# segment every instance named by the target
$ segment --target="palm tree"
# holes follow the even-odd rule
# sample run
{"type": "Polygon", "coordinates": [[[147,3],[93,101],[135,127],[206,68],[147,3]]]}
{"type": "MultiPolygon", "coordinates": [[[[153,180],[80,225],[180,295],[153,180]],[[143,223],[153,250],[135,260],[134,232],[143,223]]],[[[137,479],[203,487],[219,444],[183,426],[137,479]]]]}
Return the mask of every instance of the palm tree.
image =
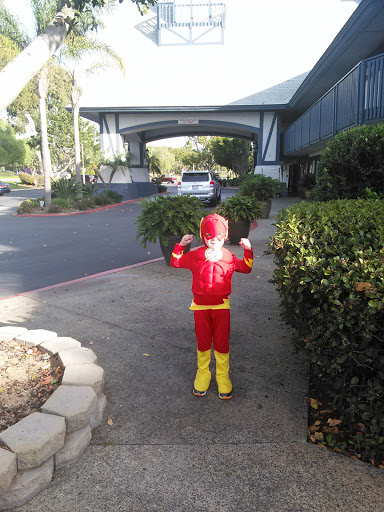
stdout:
{"type": "MultiPolygon", "coordinates": [[[[89,25],[85,18],[82,24],[75,27],[62,46],[60,50],[59,59],[63,61],[70,74],[72,87],[71,94],[71,102],[73,119],[76,179],[77,187],[81,196],[81,170],[80,149],[79,126],[79,103],[82,91],[78,82],[80,74],[88,75],[93,73],[100,69],[111,66],[118,67],[124,74],[124,66],[121,59],[112,48],[103,43],[91,34],[89,25]],[[92,66],[85,68],[81,68],[81,60],[87,56],[95,56],[98,60],[92,66]]],[[[100,18],[95,17],[98,27],[103,26],[100,18]]]]}
{"type": "MultiPolygon", "coordinates": [[[[38,74],[37,79],[37,91],[39,104],[41,147],[42,162],[44,171],[44,179],[45,201],[46,206],[50,206],[51,200],[51,181],[52,167],[48,141],[46,103],[49,82],[48,78],[49,68],[49,61],[42,68],[38,74]]],[[[5,7],[0,8],[0,25],[3,33],[17,45],[20,50],[29,46],[30,38],[18,21],[5,7]]],[[[56,3],[52,0],[31,0],[31,4],[35,27],[35,33],[39,34],[43,32],[56,10],[56,3]]]]}
{"type": "MultiPolygon", "coordinates": [[[[6,66],[0,72],[0,112],[6,109],[9,104],[13,101],[28,83],[41,69],[44,65],[61,45],[64,41],[68,34],[77,22],[80,15],[85,12],[92,14],[94,7],[104,7],[108,0],[54,0],[57,6],[56,13],[52,20],[41,34],[32,42],[16,57],[6,66]]],[[[157,0],[131,0],[138,8],[141,13],[145,13],[147,5],[155,5],[157,0]]],[[[0,9],[4,1],[0,0],[0,9]]],[[[124,0],[119,0],[120,3],[124,0]]]]}

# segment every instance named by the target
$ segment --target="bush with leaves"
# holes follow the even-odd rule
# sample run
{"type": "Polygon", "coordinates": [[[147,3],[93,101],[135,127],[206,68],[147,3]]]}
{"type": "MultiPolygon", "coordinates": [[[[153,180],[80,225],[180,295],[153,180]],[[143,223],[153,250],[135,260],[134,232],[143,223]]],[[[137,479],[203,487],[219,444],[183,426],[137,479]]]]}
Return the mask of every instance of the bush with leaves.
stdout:
{"type": "Polygon", "coordinates": [[[251,175],[247,175],[241,182],[239,186],[239,194],[244,196],[253,198],[260,201],[265,201],[271,198],[274,198],[281,187],[281,184],[279,180],[260,174],[253,174],[251,175]]]}
{"type": "Polygon", "coordinates": [[[335,136],[328,144],[320,159],[319,172],[316,185],[314,189],[314,199],[324,201],[340,198],[348,198],[352,199],[360,197],[368,186],[374,192],[381,193],[384,189],[384,124],[376,125],[362,125],[345,131],[335,136]]]}
{"type": "Polygon", "coordinates": [[[296,345],[309,355],[315,375],[329,387],[334,404],[344,420],[351,425],[360,423],[360,434],[351,434],[350,444],[358,446],[365,457],[379,461],[384,459],[384,245],[384,202],[380,200],[339,200],[327,202],[299,203],[280,213],[277,219],[277,231],[270,244],[278,267],[273,276],[281,297],[281,306],[284,318],[299,334],[296,345]]]}
{"type": "Polygon", "coordinates": [[[155,196],[153,200],[145,200],[141,202],[143,209],[136,222],[137,228],[137,235],[136,240],[142,238],[140,245],[146,248],[148,243],[155,243],[159,238],[164,246],[168,246],[168,237],[172,235],[176,235],[181,237],[186,234],[193,234],[198,235],[199,231],[201,218],[204,216],[199,198],[191,196],[155,196]]]}
{"type": "Polygon", "coordinates": [[[75,199],[77,194],[78,188],[76,182],[76,178],[73,177],[69,179],[63,176],[56,179],[51,179],[52,197],[54,198],[75,199]]]}
{"type": "Polygon", "coordinates": [[[62,198],[63,197],[59,197],[52,199],[52,200],[51,204],[57,206],[63,210],[69,210],[72,208],[72,204],[70,199],[62,198]]]}
{"type": "Polygon", "coordinates": [[[72,202],[73,206],[73,207],[77,209],[77,210],[84,211],[94,208],[96,204],[95,202],[95,198],[91,197],[85,197],[72,202]]]}
{"type": "Polygon", "coordinates": [[[61,213],[62,211],[62,209],[60,205],[58,204],[51,203],[47,210],[47,213],[54,214],[61,213]]]}
{"type": "Polygon", "coordinates": [[[252,221],[262,216],[262,213],[260,205],[257,201],[249,197],[245,197],[238,194],[237,195],[229,198],[218,206],[215,211],[217,213],[227,219],[235,222],[242,221],[252,221]]]}
{"type": "Polygon", "coordinates": [[[36,209],[40,207],[40,200],[38,199],[29,199],[27,200],[22,202],[19,206],[17,212],[19,214],[24,214],[29,213],[36,209]]]}
{"type": "Polygon", "coordinates": [[[96,196],[95,195],[94,201],[96,205],[103,206],[118,203],[122,201],[123,197],[123,196],[115,191],[109,190],[104,190],[104,191],[96,196]]]}
{"type": "Polygon", "coordinates": [[[44,176],[42,175],[33,175],[26,173],[20,173],[19,176],[20,182],[23,184],[30,185],[34,185],[36,180],[38,186],[42,186],[44,183],[44,176]]]}

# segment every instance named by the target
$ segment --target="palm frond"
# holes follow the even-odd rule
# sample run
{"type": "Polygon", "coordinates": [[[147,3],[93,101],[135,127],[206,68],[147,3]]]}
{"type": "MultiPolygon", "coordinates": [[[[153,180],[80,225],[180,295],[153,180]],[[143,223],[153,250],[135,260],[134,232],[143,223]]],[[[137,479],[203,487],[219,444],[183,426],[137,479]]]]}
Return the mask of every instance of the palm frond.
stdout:
{"type": "Polygon", "coordinates": [[[27,31],[20,22],[18,18],[11,13],[6,7],[0,7],[0,34],[6,37],[16,44],[20,51],[24,49],[32,41],[28,35],[27,31]]]}
{"type": "Polygon", "coordinates": [[[34,19],[36,36],[37,35],[41,34],[52,20],[56,13],[57,2],[53,0],[31,0],[31,6],[34,19]]]}

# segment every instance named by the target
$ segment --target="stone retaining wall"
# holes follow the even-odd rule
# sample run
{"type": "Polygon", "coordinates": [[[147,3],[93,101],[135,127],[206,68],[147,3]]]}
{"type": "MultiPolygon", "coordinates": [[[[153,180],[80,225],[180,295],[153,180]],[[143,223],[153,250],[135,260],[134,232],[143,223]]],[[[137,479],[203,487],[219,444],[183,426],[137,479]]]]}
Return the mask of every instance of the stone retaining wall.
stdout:
{"type": "Polygon", "coordinates": [[[22,345],[35,346],[41,351],[57,357],[64,373],[61,385],[54,392],[41,408],[41,412],[35,412],[0,433],[0,510],[21,506],[50,484],[55,470],[73,463],[89,445],[92,435],[91,431],[101,424],[106,403],[106,398],[104,394],[104,370],[97,364],[97,358],[92,350],[81,346],[80,342],[68,337],[58,337],[57,333],[41,329],[29,330],[19,327],[0,327],[0,341],[15,341],[22,345]]]}

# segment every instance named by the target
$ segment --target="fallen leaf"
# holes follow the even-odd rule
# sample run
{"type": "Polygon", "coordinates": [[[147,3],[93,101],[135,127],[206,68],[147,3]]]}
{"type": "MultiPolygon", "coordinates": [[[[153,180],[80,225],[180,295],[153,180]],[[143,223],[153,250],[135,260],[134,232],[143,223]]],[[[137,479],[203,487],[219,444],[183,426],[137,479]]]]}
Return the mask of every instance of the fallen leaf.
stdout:
{"type": "Polygon", "coordinates": [[[94,343],[91,339],[89,342],[90,345],[93,345],[94,343]]]}
{"type": "Polygon", "coordinates": [[[384,469],[384,465],[379,465],[377,466],[381,469],[384,469]]]}
{"type": "Polygon", "coordinates": [[[356,282],[355,285],[356,290],[359,291],[363,291],[368,290],[372,287],[371,283],[367,282],[356,282]]]}
{"type": "Polygon", "coordinates": [[[110,426],[114,425],[112,418],[110,418],[107,420],[107,424],[110,426]]]}
{"type": "Polygon", "coordinates": [[[334,419],[329,418],[327,422],[330,427],[333,427],[338,425],[342,423],[342,420],[334,419]]]}
{"type": "Polygon", "coordinates": [[[318,408],[319,405],[317,400],[312,398],[309,398],[309,402],[311,407],[315,409],[319,409],[318,408]]]}
{"type": "Polygon", "coordinates": [[[323,434],[324,433],[319,432],[315,432],[314,436],[316,441],[322,441],[324,437],[323,434]]]}
{"type": "Polygon", "coordinates": [[[150,354],[144,353],[143,356],[150,357],[150,354]]]}
{"type": "Polygon", "coordinates": [[[374,465],[375,465],[375,461],[372,459],[370,459],[371,464],[374,465]]]}
{"type": "Polygon", "coordinates": [[[169,290],[165,290],[165,293],[169,293],[171,291],[169,290]]]}
{"type": "Polygon", "coordinates": [[[334,412],[334,411],[330,409],[325,409],[327,410],[320,410],[319,413],[322,414],[330,414],[334,412]]]}

